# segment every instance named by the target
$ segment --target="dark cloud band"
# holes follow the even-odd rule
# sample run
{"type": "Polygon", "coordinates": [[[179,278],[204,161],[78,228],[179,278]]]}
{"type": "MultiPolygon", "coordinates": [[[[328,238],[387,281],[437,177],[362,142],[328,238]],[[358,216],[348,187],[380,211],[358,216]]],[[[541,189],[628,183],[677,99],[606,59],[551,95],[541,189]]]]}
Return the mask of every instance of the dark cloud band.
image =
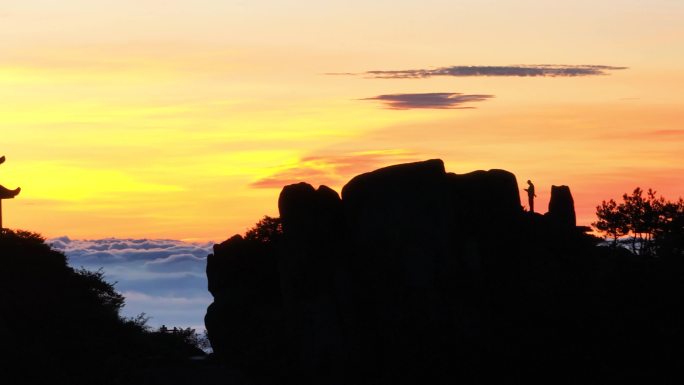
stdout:
{"type": "Polygon", "coordinates": [[[475,107],[462,106],[467,103],[484,101],[494,97],[493,95],[475,94],[447,93],[415,93],[411,94],[395,94],[381,95],[361,100],[375,100],[383,102],[388,109],[400,110],[415,109],[471,109],[475,107]]]}
{"type": "Polygon", "coordinates": [[[492,76],[505,77],[571,77],[586,76],[607,75],[611,71],[628,69],[623,67],[600,65],[513,65],[511,66],[453,66],[430,69],[386,70],[380,70],[368,71],[356,74],[342,73],[330,75],[358,75],[371,78],[388,79],[415,79],[439,76],[464,77],[488,77],[492,76]]]}

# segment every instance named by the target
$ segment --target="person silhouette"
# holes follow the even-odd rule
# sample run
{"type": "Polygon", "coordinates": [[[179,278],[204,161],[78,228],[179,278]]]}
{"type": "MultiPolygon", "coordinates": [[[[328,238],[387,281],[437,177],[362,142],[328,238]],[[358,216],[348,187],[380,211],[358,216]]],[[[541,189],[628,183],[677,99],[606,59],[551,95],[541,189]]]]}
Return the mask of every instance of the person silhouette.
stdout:
{"type": "Polygon", "coordinates": [[[536,197],[534,184],[530,181],[532,180],[527,180],[527,183],[529,187],[527,189],[523,189],[527,192],[528,196],[528,200],[530,209],[530,212],[534,212],[534,198],[536,197]]]}

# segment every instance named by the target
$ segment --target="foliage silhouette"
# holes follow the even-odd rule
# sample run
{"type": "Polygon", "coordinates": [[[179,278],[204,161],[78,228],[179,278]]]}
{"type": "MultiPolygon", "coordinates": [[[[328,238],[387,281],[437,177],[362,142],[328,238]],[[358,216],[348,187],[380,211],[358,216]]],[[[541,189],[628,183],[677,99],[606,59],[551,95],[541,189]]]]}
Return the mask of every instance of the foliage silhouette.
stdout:
{"type": "Polygon", "coordinates": [[[657,197],[655,191],[648,189],[645,195],[643,190],[637,186],[630,195],[625,193],[622,197],[623,201],[619,203],[612,199],[602,202],[596,209],[597,221],[593,225],[596,229],[612,238],[612,246],[617,247],[620,243],[627,244],[632,253],[643,256],[661,256],[682,255],[683,244],[681,239],[684,232],[684,202],[681,198],[677,201],[671,202],[662,197],[657,197]]]}
{"type": "Polygon", "coordinates": [[[282,224],[279,218],[265,216],[244,234],[244,239],[250,241],[257,241],[265,243],[270,243],[277,242],[282,235],[282,224]]]}
{"type": "Polygon", "coordinates": [[[667,202],[663,209],[663,221],[655,233],[655,248],[657,255],[664,257],[684,257],[684,200],[681,198],[675,202],[667,202]]]}

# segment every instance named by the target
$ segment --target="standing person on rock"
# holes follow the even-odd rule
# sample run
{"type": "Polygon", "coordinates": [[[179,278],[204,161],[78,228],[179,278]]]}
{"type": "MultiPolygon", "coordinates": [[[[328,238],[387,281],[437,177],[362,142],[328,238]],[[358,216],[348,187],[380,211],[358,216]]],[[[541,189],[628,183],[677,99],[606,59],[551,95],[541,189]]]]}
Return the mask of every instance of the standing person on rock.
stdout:
{"type": "Polygon", "coordinates": [[[534,198],[536,197],[534,184],[530,181],[532,180],[527,180],[527,183],[529,187],[523,191],[526,191],[528,195],[528,200],[529,204],[530,212],[534,212],[534,198]]]}

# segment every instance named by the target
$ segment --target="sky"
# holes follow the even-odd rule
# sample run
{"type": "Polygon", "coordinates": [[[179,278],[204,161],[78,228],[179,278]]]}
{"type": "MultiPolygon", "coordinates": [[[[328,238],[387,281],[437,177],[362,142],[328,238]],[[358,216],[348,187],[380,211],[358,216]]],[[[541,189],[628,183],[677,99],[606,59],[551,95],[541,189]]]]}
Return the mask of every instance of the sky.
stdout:
{"type": "Polygon", "coordinates": [[[671,199],[684,195],[684,96],[684,3],[680,0],[619,0],[556,2],[529,0],[395,0],[391,1],[181,0],[0,0],[0,154],[8,157],[0,169],[0,183],[8,188],[23,187],[18,198],[2,202],[5,227],[34,230],[51,238],[66,235],[73,239],[118,238],[164,238],[198,242],[219,241],[246,230],[264,215],[277,215],[277,197],[283,185],[299,181],[328,185],[338,191],[352,176],[391,164],[435,158],[443,158],[448,172],[463,173],[479,169],[503,168],[515,173],[522,189],[528,178],[536,184],[538,209],[546,209],[551,185],[569,185],[574,196],[579,225],[592,223],[596,204],[638,187],[652,188],[671,199]]]}

